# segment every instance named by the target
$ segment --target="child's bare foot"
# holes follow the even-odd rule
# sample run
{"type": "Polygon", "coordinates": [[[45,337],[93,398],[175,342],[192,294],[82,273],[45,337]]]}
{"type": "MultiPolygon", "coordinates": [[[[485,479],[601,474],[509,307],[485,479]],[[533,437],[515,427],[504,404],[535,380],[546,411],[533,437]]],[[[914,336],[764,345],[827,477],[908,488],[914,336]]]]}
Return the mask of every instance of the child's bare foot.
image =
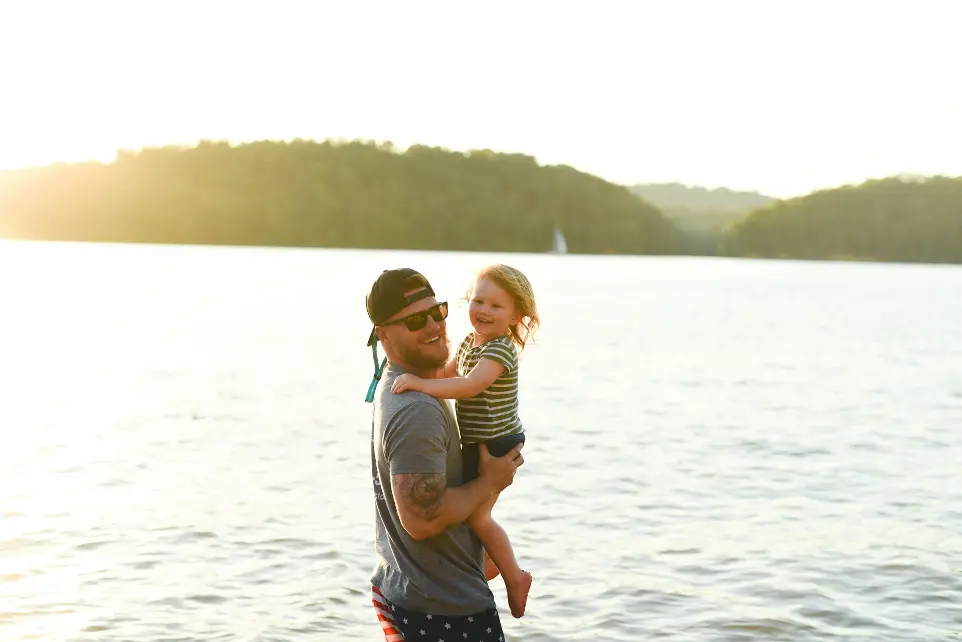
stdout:
{"type": "Polygon", "coordinates": [[[523,571],[518,577],[510,582],[506,581],[507,596],[512,616],[515,618],[521,618],[524,614],[528,595],[532,581],[532,577],[529,572],[523,571]]]}

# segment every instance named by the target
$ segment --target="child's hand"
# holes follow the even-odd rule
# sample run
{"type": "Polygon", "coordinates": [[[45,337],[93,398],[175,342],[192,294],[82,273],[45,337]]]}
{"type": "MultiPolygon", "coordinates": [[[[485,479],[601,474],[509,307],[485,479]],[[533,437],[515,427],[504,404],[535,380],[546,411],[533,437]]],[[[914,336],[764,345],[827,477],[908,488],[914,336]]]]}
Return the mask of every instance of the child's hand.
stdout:
{"type": "Polygon", "coordinates": [[[420,391],[421,389],[420,384],[423,379],[411,374],[406,373],[398,376],[393,383],[392,388],[392,392],[396,394],[409,390],[420,391]]]}

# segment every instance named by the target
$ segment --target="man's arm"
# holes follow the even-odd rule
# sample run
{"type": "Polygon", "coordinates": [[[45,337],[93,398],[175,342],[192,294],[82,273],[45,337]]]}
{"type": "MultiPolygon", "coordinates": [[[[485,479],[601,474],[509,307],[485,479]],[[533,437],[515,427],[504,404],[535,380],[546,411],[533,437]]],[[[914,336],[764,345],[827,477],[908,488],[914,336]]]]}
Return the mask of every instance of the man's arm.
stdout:
{"type": "Polygon", "coordinates": [[[393,475],[392,480],[393,492],[401,524],[413,539],[422,540],[437,535],[451,526],[464,521],[481,505],[497,492],[490,481],[478,478],[462,486],[446,488],[446,475],[442,473],[413,473],[393,475]]]}
{"type": "Polygon", "coordinates": [[[405,473],[392,475],[393,493],[401,524],[413,539],[422,540],[439,534],[451,526],[465,521],[480,505],[512,483],[515,470],[524,463],[520,453],[523,443],[517,446],[504,457],[495,458],[489,455],[486,447],[482,443],[480,473],[479,477],[464,485],[450,488],[446,488],[446,475],[442,473],[405,473]]]}

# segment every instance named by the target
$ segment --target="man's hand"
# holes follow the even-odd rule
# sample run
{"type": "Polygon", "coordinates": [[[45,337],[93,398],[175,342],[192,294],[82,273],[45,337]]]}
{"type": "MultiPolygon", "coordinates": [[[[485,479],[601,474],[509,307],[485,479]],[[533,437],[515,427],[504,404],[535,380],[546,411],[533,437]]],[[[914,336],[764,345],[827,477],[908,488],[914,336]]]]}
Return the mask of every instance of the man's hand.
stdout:
{"type": "Polygon", "coordinates": [[[422,391],[421,386],[422,379],[414,375],[407,373],[405,373],[398,376],[394,381],[392,387],[392,392],[396,394],[403,392],[407,390],[422,391]]]}
{"type": "Polygon", "coordinates": [[[488,452],[486,444],[480,443],[480,454],[479,477],[485,480],[493,486],[495,493],[499,493],[512,483],[517,468],[524,463],[523,457],[520,453],[525,443],[521,443],[516,446],[503,457],[494,457],[488,452]]]}

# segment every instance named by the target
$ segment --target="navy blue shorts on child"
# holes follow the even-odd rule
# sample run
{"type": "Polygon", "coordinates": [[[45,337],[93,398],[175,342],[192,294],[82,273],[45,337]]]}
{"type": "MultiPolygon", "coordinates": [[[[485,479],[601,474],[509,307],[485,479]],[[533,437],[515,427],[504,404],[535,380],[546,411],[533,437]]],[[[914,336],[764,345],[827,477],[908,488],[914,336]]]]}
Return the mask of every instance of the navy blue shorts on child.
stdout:
{"type": "Polygon", "coordinates": [[[462,445],[463,477],[463,482],[466,483],[478,477],[480,458],[480,443],[484,443],[492,456],[503,457],[518,444],[525,442],[525,433],[519,433],[504,436],[481,442],[462,445]]]}

